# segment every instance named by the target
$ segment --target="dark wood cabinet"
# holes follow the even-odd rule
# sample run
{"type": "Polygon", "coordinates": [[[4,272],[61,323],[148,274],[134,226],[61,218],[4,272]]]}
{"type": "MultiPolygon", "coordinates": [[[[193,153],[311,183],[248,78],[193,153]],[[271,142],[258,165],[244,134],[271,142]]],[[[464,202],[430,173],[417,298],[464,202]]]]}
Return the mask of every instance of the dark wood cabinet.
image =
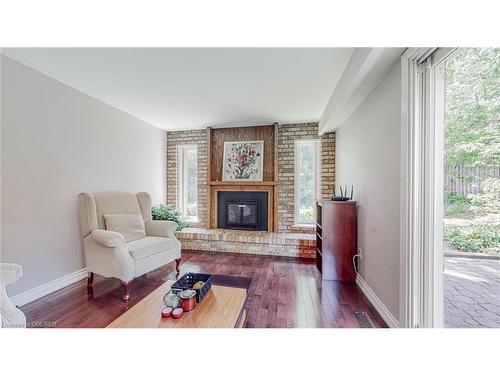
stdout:
{"type": "Polygon", "coordinates": [[[338,201],[324,200],[317,202],[316,235],[316,263],[317,267],[322,274],[322,278],[326,280],[355,281],[355,272],[353,264],[353,258],[356,253],[357,241],[356,201],[338,201]]]}

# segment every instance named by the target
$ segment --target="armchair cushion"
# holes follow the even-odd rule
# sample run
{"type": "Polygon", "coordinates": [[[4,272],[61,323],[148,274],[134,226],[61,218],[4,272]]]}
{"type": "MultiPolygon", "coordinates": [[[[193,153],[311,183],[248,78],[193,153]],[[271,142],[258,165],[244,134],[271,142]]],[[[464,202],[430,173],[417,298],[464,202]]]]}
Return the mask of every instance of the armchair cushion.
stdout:
{"type": "Polygon", "coordinates": [[[169,237],[174,239],[174,232],[177,227],[177,223],[173,221],[161,220],[153,220],[146,223],[146,232],[148,236],[169,237]]]}
{"type": "Polygon", "coordinates": [[[161,252],[169,251],[175,249],[177,250],[177,240],[163,237],[148,236],[143,238],[127,243],[127,247],[131,255],[135,261],[148,257],[161,252]]]}
{"type": "Polygon", "coordinates": [[[132,241],[146,237],[145,223],[141,214],[105,214],[104,217],[106,224],[106,229],[109,231],[113,231],[122,234],[126,242],[132,241]]]}

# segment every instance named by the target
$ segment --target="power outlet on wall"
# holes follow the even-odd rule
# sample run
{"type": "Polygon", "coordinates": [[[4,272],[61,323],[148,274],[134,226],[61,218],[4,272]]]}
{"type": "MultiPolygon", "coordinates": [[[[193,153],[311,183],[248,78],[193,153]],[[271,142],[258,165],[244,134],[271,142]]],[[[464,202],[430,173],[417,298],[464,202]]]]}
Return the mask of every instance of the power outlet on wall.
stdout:
{"type": "Polygon", "coordinates": [[[363,255],[363,250],[360,248],[358,248],[358,250],[354,260],[354,265],[356,273],[359,273],[359,269],[361,264],[361,260],[363,255]]]}

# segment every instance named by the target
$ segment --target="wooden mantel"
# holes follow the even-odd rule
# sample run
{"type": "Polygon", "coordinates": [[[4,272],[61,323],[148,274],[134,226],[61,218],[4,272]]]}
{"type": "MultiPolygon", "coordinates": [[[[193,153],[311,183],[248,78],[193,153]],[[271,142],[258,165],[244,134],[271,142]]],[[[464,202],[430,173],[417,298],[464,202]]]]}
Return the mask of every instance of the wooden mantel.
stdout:
{"type": "Polygon", "coordinates": [[[270,125],[237,127],[233,128],[208,128],[207,134],[208,154],[208,169],[207,173],[208,201],[209,212],[208,219],[207,228],[212,229],[217,227],[217,193],[220,191],[261,191],[268,192],[268,230],[272,232],[277,232],[278,180],[278,123],[270,125]],[[224,142],[235,141],[255,141],[260,140],[264,141],[263,177],[263,181],[222,181],[223,152],[224,142]]]}
{"type": "Polygon", "coordinates": [[[278,185],[277,181],[208,181],[209,186],[210,185],[223,186],[261,186],[278,185]]]}

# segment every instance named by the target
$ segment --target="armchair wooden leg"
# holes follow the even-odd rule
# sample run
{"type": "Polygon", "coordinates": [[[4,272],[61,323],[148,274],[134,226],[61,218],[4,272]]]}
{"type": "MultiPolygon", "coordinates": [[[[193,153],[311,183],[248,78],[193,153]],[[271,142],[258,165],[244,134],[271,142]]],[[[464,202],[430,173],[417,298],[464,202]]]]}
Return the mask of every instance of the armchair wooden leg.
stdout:
{"type": "Polygon", "coordinates": [[[175,260],[176,264],[176,269],[178,275],[180,272],[180,266],[181,258],[179,258],[175,260]]]}
{"type": "Polygon", "coordinates": [[[88,295],[93,295],[93,290],[94,274],[93,272],[89,272],[88,274],[87,285],[87,289],[88,295]]]}
{"type": "Polygon", "coordinates": [[[127,302],[128,301],[130,297],[129,293],[130,285],[132,284],[132,280],[131,280],[127,282],[122,282],[122,286],[124,294],[123,295],[123,301],[127,302]]]}

